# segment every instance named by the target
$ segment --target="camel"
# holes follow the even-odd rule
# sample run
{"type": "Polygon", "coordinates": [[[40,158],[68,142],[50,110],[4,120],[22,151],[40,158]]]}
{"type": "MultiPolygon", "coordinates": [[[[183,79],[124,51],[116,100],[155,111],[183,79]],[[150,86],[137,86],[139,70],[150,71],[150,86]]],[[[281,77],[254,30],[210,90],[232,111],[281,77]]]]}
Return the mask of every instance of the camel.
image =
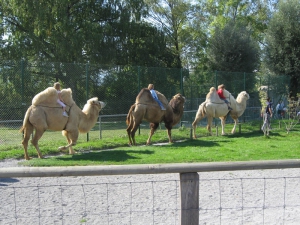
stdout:
{"type": "Polygon", "coordinates": [[[68,142],[68,146],[62,146],[57,149],[61,150],[69,149],[69,154],[76,154],[72,147],[76,145],[79,133],[87,133],[96,123],[101,109],[105,108],[105,103],[98,101],[97,96],[89,99],[82,110],[75,103],[72,98],[72,92],[70,88],[61,90],[61,95],[67,107],[69,117],[65,117],[61,114],[63,113],[61,106],[56,102],[57,98],[57,92],[53,87],[49,87],[35,96],[32,101],[32,105],[28,109],[25,115],[22,128],[21,127],[20,132],[24,132],[24,135],[22,143],[24,149],[26,161],[30,159],[27,151],[29,138],[35,129],[35,132],[31,142],[37,150],[39,159],[43,157],[39,148],[38,141],[46,130],[62,131],[62,135],[66,137],[68,142]]]}
{"type": "Polygon", "coordinates": [[[225,135],[224,129],[225,127],[225,121],[228,114],[231,116],[235,123],[231,133],[235,133],[237,122],[238,124],[238,119],[244,112],[246,108],[246,103],[248,99],[251,99],[249,95],[246,91],[242,91],[238,96],[236,100],[227,90],[224,90],[224,95],[229,102],[233,110],[229,111],[227,105],[224,100],[220,99],[214,87],[212,87],[206,97],[206,101],[201,104],[200,105],[195,118],[194,122],[192,123],[193,129],[193,137],[196,138],[196,131],[197,123],[203,118],[207,117],[207,129],[210,135],[212,135],[211,127],[213,118],[220,118],[221,120],[222,131],[222,135],[225,135]]]}
{"type": "Polygon", "coordinates": [[[140,92],[136,98],[136,102],[131,107],[128,113],[126,121],[127,125],[127,132],[129,139],[129,145],[136,145],[135,138],[135,133],[137,129],[143,120],[150,122],[150,134],[148,139],[146,143],[147,145],[151,144],[151,140],[152,136],[158,127],[159,123],[163,121],[167,130],[168,137],[170,143],[172,142],[171,135],[171,131],[172,127],[178,123],[181,119],[183,113],[185,98],[181,94],[177,94],[168,102],[164,95],[157,91],[156,92],[159,99],[167,110],[162,110],[157,102],[153,98],[151,94],[149,89],[145,88],[140,91],[140,92]]]}

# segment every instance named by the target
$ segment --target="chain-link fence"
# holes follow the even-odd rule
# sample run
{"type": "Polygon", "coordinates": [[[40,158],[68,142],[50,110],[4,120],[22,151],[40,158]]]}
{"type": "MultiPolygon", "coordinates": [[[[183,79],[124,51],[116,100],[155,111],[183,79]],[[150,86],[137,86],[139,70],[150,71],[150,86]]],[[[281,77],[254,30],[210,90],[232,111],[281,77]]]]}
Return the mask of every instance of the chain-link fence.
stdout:
{"type": "MultiPolygon", "coordinates": [[[[147,87],[149,83],[155,84],[155,89],[159,91],[165,95],[167,99],[171,99],[174,94],[181,93],[186,97],[185,110],[190,112],[184,115],[184,120],[191,121],[195,115],[195,112],[203,101],[211,86],[217,87],[218,84],[224,83],[227,89],[236,97],[240,92],[245,90],[249,93],[251,98],[248,102],[248,107],[246,112],[248,118],[257,116],[257,107],[260,107],[259,92],[261,87],[266,88],[268,94],[276,100],[283,97],[288,92],[289,84],[289,78],[286,76],[260,76],[256,73],[208,72],[202,73],[185,69],[169,68],[153,68],[138,66],[112,66],[70,63],[32,62],[18,61],[3,61],[0,65],[0,133],[4,134],[0,137],[0,145],[16,144],[20,144],[22,136],[18,131],[21,126],[26,110],[31,104],[32,98],[37,94],[58,81],[60,82],[63,88],[72,88],[72,96],[77,105],[82,108],[88,99],[95,96],[107,103],[106,107],[99,113],[102,115],[111,115],[111,118],[106,116],[105,121],[118,122],[107,126],[101,126],[107,129],[119,129],[113,126],[121,125],[122,130],[125,124],[124,116],[119,117],[114,115],[122,115],[127,113],[130,107],[135,101],[136,96],[143,87],[147,87]]],[[[97,132],[96,138],[100,137],[101,133],[97,132]]],[[[94,130],[98,129],[99,125],[98,123],[94,130]]],[[[46,140],[45,135],[42,140],[46,140]]],[[[85,135],[81,137],[85,140],[85,135]]]]}

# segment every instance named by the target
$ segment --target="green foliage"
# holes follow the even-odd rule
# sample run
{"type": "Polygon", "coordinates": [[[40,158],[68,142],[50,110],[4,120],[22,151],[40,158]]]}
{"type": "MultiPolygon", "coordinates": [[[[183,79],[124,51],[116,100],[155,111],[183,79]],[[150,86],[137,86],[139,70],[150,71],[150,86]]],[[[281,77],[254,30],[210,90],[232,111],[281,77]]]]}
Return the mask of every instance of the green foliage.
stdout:
{"type": "Polygon", "coordinates": [[[289,1],[281,1],[279,5],[279,9],[273,16],[268,27],[266,38],[266,63],[265,63],[268,69],[276,74],[287,74],[290,78],[290,97],[296,97],[299,91],[300,53],[300,0],[291,0],[289,1]]]}
{"type": "Polygon", "coordinates": [[[85,62],[105,64],[163,66],[168,66],[172,67],[173,62],[176,58],[170,51],[167,46],[164,33],[159,30],[148,23],[142,21],[140,16],[147,14],[147,8],[142,1],[120,1],[116,0],[104,1],[81,1],[71,2],[67,0],[56,1],[52,0],[46,2],[26,0],[22,1],[16,0],[4,0],[0,2],[2,24],[7,36],[6,43],[1,50],[4,57],[12,59],[19,59],[23,58],[30,61],[71,62],[85,62]]]}
{"type": "Polygon", "coordinates": [[[206,0],[206,8],[211,22],[210,26],[210,30],[213,35],[216,27],[223,28],[229,23],[234,21],[235,23],[248,28],[248,30],[252,30],[251,35],[255,40],[259,41],[263,41],[263,32],[266,30],[267,26],[268,17],[270,12],[269,9],[269,5],[273,4],[266,1],[257,1],[235,0],[206,0]]]}
{"type": "Polygon", "coordinates": [[[217,27],[213,36],[209,39],[208,54],[208,68],[212,71],[216,70],[221,71],[235,71],[252,72],[256,69],[258,69],[259,61],[259,49],[257,44],[251,37],[251,33],[246,30],[245,28],[234,23],[230,22],[231,23],[226,24],[224,28],[217,27]]]}

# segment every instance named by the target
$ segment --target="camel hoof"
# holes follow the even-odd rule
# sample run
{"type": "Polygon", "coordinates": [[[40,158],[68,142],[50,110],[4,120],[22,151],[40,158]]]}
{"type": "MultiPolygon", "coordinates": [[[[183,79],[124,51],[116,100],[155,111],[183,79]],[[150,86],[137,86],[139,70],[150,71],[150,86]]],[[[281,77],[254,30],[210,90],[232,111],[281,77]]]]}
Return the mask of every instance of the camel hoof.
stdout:
{"type": "Polygon", "coordinates": [[[61,146],[57,149],[60,151],[66,150],[66,147],[65,146],[61,146]]]}

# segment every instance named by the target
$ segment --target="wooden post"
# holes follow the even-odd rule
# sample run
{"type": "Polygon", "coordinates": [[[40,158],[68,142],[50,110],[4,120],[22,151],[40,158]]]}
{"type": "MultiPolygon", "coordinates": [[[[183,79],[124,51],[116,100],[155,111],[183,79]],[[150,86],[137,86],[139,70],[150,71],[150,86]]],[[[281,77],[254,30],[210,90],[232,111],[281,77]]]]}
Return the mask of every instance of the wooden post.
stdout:
{"type": "Polygon", "coordinates": [[[193,128],[191,128],[190,131],[190,139],[193,139],[193,128]]]}
{"type": "Polygon", "coordinates": [[[241,123],[239,123],[239,134],[241,134],[241,123]]]}
{"type": "Polygon", "coordinates": [[[218,136],[218,126],[216,126],[216,136],[218,136]]]}
{"type": "Polygon", "coordinates": [[[180,180],[181,202],[181,225],[198,225],[199,223],[199,176],[197,172],[191,172],[189,173],[180,173],[180,180]]]}

